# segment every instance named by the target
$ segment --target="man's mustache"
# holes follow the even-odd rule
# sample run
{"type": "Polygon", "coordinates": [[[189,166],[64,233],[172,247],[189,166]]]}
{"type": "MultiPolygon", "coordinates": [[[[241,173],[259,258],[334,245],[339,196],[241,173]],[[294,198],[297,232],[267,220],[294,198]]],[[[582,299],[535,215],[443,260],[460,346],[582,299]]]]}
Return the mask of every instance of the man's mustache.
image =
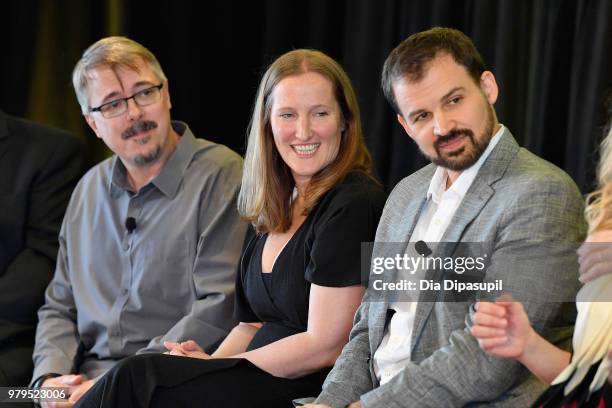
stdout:
{"type": "Polygon", "coordinates": [[[446,143],[452,140],[457,137],[462,135],[466,136],[473,141],[474,139],[474,133],[469,129],[454,129],[450,131],[445,135],[439,135],[434,144],[437,149],[442,144],[446,143]]]}
{"type": "Polygon", "coordinates": [[[148,131],[154,129],[158,127],[157,123],[152,121],[138,121],[122,132],[121,136],[123,140],[125,140],[141,132],[148,131]]]}

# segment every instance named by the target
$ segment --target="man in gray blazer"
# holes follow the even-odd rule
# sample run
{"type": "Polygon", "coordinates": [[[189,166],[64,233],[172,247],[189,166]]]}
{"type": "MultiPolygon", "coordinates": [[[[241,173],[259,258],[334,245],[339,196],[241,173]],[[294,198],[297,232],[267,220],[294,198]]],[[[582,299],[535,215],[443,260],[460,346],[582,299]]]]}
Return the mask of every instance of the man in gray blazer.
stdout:
{"type": "MultiPolygon", "coordinates": [[[[568,346],[576,310],[571,302],[577,290],[577,266],[575,249],[585,234],[582,198],[573,181],[561,170],[518,146],[510,131],[498,122],[493,106],[498,96],[498,88],[493,73],[488,71],[470,39],[455,29],[435,28],[411,36],[393,50],[385,63],[382,80],[385,94],[397,113],[398,121],[423,152],[433,163],[401,181],[389,197],[377,231],[373,260],[387,243],[403,243],[403,253],[429,255],[422,248],[426,241],[433,249],[432,257],[453,256],[460,244],[478,243],[488,256],[486,270],[480,280],[484,283],[503,282],[503,291],[524,302],[531,322],[544,337],[556,344],[568,346]]],[[[447,294],[434,290],[417,290],[413,299],[392,296],[390,291],[379,291],[370,286],[357,313],[349,341],[328,377],[315,403],[335,407],[443,407],[487,405],[505,407],[528,407],[547,386],[514,360],[492,357],[483,352],[470,332],[474,303],[479,299],[491,299],[493,295],[481,289],[458,301],[448,301],[447,294]]],[[[423,268],[423,280],[441,282],[444,276],[438,270],[423,268]]],[[[381,275],[371,274],[370,284],[381,275]]]]}

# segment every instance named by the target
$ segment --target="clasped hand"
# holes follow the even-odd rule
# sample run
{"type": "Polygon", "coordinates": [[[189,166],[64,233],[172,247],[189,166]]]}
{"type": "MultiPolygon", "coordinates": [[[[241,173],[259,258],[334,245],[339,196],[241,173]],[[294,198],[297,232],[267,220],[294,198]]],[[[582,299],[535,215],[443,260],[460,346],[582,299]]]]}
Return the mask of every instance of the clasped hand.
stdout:
{"type": "Polygon", "coordinates": [[[69,397],[67,401],[49,401],[41,402],[41,407],[46,408],[71,408],[80,398],[84,394],[93,386],[95,380],[91,379],[87,380],[85,376],[80,374],[74,374],[70,375],[64,375],[57,377],[49,378],[43,382],[42,387],[67,388],[69,397]]]}
{"type": "Polygon", "coordinates": [[[168,351],[163,354],[171,355],[187,357],[203,359],[211,359],[212,357],[208,354],[193,340],[190,340],[182,342],[177,342],[165,341],[164,346],[168,351]]]}

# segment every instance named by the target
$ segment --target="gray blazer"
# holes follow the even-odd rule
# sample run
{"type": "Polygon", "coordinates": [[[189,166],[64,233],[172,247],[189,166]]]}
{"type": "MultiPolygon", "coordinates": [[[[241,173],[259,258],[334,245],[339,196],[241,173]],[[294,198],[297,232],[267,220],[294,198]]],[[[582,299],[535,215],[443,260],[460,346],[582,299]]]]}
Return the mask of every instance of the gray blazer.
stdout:
{"type": "MultiPolygon", "coordinates": [[[[456,212],[433,256],[441,256],[452,254],[457,242],[480,242],[491,256],[484,280],[493,282],[497,279],[504,279],[504,290],[508,290],[521,300],[535,329],[553,343],[567,347],[570,343],[575,315],[574,298],[578,288],[576,248],[584,238],[583,200],[574,182],[560,169],[520,147],[507,129],[483,165],[456,212]]],[[[547,386],[514,360],[494,357],[482,351],[470,332],[474,298],[461,302],[437,302],[421,293],[413,327],[411,361],[399,374],[380,387],[374,372],[372,357],[381,343],[388,320],[389,299],[373,298],[369,289],[356,315],[349,341],[326,380],[317,402],[340,408],[359,399],[363,407],[450,407],[471,406],[528,407],[547,386]]],[[[408,241],[425,204],[428,187],[436,166],[429,165],[401,181],[395,188],[387,201],[376,235],[376,243],[408,241]]],[[[432,271],[427,271],[428,278],[436,279],[432,271]]]]}

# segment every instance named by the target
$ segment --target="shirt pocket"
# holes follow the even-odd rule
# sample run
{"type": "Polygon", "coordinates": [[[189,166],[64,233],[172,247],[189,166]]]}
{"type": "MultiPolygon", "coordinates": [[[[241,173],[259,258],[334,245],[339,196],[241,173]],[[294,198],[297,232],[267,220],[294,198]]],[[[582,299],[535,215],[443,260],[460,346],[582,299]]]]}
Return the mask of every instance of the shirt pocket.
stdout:
{"type": "Polygon", "coordinates": [[[169,304],[185,303],[185,299],[193,297],[193,288],[192,269],[193,265],[192,246],[190,241],[186,239],[175,239],[173,240],[148,240],[144,246],[143,251],[142,267],[140,273],[139,291],[148,300],[155,303],[159,302],[169,304]]]}

